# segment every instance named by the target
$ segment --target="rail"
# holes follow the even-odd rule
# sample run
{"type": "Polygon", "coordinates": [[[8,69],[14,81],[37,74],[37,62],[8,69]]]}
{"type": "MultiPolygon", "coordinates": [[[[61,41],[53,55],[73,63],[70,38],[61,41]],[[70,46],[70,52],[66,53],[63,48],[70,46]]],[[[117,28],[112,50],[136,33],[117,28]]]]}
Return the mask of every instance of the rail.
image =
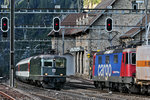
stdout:
{"type": "Polygon", "coordinates": [[[2,98],[7,98],[7,100],[17,100],[7,94],[1,91],[0,92],[0,96],[2,96],[2,98]]]}

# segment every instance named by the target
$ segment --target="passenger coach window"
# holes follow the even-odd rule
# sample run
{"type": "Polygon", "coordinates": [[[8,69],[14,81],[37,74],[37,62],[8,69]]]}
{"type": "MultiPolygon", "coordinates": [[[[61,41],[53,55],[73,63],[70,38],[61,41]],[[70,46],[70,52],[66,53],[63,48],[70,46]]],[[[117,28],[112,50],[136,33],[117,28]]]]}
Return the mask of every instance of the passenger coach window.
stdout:
{"type": "Polygon", "coordinates": [[[114,55],[114,63],[118,63],[118,55],[114,55]]]}
{"type": "Polygon", "coordinates": [[[136,64],[136,53],[131,53],[131,54],[132,63],[130,64],[136,64]]]}
{"type": "Polygon", "coordinates": [[[109,64],[110,60],[109,62],[109,56],[106,56],[105,61],[106,64],[109,64]]]}
{"type": "Polygon", "coordinates": [[[102,56],[99,56],[98,59],[98,64],[102,64],[102,56]]]}

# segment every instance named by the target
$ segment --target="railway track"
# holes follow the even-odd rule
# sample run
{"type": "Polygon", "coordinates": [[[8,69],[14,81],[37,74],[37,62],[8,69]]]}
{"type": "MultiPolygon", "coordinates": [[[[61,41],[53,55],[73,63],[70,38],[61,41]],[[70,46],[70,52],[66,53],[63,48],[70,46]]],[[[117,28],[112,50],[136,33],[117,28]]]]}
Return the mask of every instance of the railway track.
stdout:
{"type": "Polygon", "coordinates": [[[55,99],[60,100],[69,100],[71,99],[76,100],[80,100],[78,99],[83,100],[104,100],[100,97],[90,97],[92,96],[85,95],[82,93],[75,92],[71,92],[68,90],[64,90],[58,91],[56,90],[46,89],[39,87],[38,87],[31,85],[19,82],[18,83],[17,81],[18,85],[17,84],[18,88],[27,92],[40,98],[38,99],[41,100],[50,100],[48,99],[52,100],[57,100],[55,99]],[[47,99],[43,99],[43,98],[47,98],[47,99]]]}
{"type": "Polygon", "coordinates": [[[30,96],[26,95],[23,91],[23,93],[19,91],[14,88],[10,88],[7,84],[6,86],[7,83],[1,83],[0,86],[0,100],[33,100],[30,96]]]}
{"type": "MultiPolygon", "coordinates": [[[[78,92],[85,94],[83,95],[88,95],[92,97],[92,96],[95,97],[100,97],[104,99],[115,100],[150,100],[150,96],[138,94],[134,94],[122,93],[114,91],[109,91],[108,89],[100,90],[95,88],[92,81],[90,80],[83,79],[79,77],[71,77],[71,79],[76,80],[80,80],[80,82],[76,81],[78,82],[73,82],[75,81],[67,83],[67,85],[71,86],[70,87],[76,88],[79,90],[76,92],[80,93],[78,92]]],[[[75,92],[77,91],[70,90],[69,91],[74,93],[75,92]]]]}
{"type": "Polygon", "coordinates": [[[0,99],[3,100],[16,100],[16,99],[9,95],[1,91],[0,92],[0,99]]]}
{"type": "Polygon", "coordinates": [[[71,99],[76,100],[80,99],[81,100],[149,100],[150,97],[148,96],[135,94],[131,94],[115,92],[109,92],[106,90],[99,90],[94,87],[94,85],[89,82],[89,84],[86,80],[86,83],[84,83],[85,81],[84,79],[84,82],[78,81],[76,82],[67,82],[64,88],[60,91],[53,90],[49,89],[45,89],[40,87],[38,87],[31,85],[20,82],[16,82],[20,84],[18,84],[18,88],[27,92],[37,97],[35,100],[69,100],[71,99]]]}
{"type": "Polygon", "coordinates": [[[55,98],[51,98],[53,97],[45,96],[40,94],[34,93],[30,93],[33,95],[39,97],[40,100],[58,100],[55,98]]]}

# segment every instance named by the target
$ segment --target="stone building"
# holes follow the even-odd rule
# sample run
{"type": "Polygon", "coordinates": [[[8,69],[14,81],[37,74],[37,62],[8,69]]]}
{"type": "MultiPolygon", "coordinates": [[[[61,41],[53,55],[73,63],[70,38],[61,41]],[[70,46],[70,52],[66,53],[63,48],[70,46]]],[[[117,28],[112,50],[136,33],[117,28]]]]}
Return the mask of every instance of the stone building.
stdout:
{"type": "MultiPolygon", "coordinates": [[[[144,9],[144,3],[142,2],[138,2],[134,0],[102,0],[102,2],[94,9],[97,9],[97,10],[90,11],[87,13],[70,14],[68,15],[63,19],[62,20],[61,24],[63,28],[60,31],[58,37],[54,37],[54,32],[52,31],[47,35],[51,37],[52,37],[52,49],[56,49],[57,53],[58,53],[62,54],[63,50],[63,44],[64,46],[64,53],[69,53],[73,55],[75,64],[75,74],[79,75],[88,76],[92,74],[92,57],[93,53],[97,51],[98,50],[105,50],[107,47],[112,46],[120,45],[122,42],[120,39],[120,35],[122,35],[135,26],[140,19],[143,18],[144,14],[138,14],[135,9],[144,9]],[[112,32],[107,32],[105,29],[105,22],[107,17],[111,17],[113,20],[113,28],[112,32]],[[120,10],[122,9],[132,9],[134,10],[129,10],[129,14],[125,14],[126,11],[120,10]],[[111,12],[114,10],[108,10],[111,9],[121,9],[117,11],[113,13],[111,12]],[[62,40],[62,33],[64,33],[64,43],[62,40]],[[101,9],[102,10],[98,10],[98,9],[101,9]]],[[[68,67],[72,67],[74,65],[72,65],[68,67]]]]}

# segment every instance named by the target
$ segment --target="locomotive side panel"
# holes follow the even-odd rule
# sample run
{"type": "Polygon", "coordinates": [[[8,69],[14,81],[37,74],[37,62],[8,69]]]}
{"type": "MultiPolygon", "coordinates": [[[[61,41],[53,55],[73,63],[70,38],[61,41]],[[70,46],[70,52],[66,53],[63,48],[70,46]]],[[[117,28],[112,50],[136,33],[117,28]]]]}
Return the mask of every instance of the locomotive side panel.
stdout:
{"type": "Polygon", "coordinates": [[[120,81],[118,80],[120,76],[121,65],[122,53],[109,53],[111,54],[96,55],[95,62],[95,70],[93,71],[94,73],[94,77],[101,81],[113,81],[111,82],[116,81],[120,81]],[[117,77],[117,79],[114,78],[117,77]]]}
{"type": "Polygon", "coordinates": [[[137,80],[150,80],[150,72],[149,74],[150,68],[150,46],[139,46],[138,48],[137,46],[137,51],[136,62],[137,66],[136,64],[136,76],[137,80]]]}
{"type": "Polygon", "coordinates": [[[113,67],[112,72],[112,76],[120,76],[121,65],[122,53],[114,53],[113,56],[112,60],[113,58],[112,65],[112,69],[113,67]]]}
{"type": "Polygon", "coordinates": [[[123,52],[122,59],[121,68],[121,72],[120,76],[123,77],[134,77],[136,72],[135,63],[136,65],[136,55],[135,51],[129,51],[128,49],[128,52],[123,52]]]}

